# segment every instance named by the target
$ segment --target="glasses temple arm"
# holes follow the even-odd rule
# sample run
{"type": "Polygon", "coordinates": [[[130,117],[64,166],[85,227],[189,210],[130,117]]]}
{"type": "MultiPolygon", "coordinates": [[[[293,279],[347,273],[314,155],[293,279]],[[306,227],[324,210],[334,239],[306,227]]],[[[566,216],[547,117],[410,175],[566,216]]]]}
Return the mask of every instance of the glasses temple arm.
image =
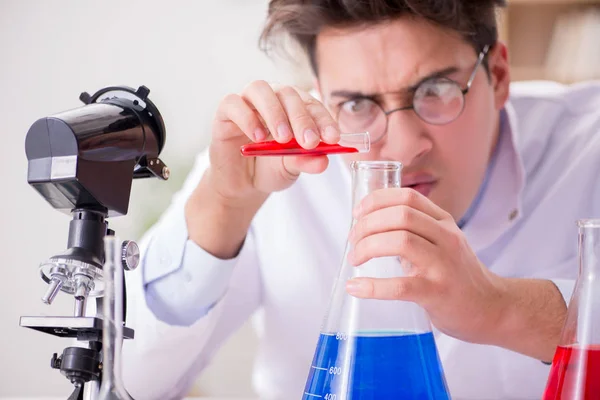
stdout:
{"type": "Polygon", "coordinates": [[[487,44],[479,54],[477,62],[468,80],[466,88],[464,92],[465,93],[469,90],[476,75],[477,70],[480,65],[487,54],[488,51],[490,46],[488,45],[487,44]]]}

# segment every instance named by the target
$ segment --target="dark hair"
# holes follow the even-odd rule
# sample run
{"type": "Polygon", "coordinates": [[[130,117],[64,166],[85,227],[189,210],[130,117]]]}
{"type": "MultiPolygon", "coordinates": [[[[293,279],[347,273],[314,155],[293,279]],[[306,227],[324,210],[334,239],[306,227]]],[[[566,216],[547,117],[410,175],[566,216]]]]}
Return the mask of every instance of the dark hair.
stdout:
{"type": "Polygon", "coordinates": [[[506,6],[506,0],[270,0],[267,21],[260,38],[261,48],[268,52],[275,36],[280,33],[286,33],[306,52],[314,73],[318,73],[315,52],[317,34],[325,27],[358,27],[387,21],[406,16],[420,17],[438,26],[452,30],[460,34],[478,53],[487,45],[493,46],[498,38],[496,18],[496,8],[506,6]]]}

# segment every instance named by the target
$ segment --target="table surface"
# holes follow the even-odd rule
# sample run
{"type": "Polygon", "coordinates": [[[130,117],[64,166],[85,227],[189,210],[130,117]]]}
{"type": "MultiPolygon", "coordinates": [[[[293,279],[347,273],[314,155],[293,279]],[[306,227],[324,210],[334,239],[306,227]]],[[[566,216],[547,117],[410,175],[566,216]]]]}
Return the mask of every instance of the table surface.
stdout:
{"type": "MultiPolygon", "coordinates": [[[[235,398],[231,397],[207,397],[187,397],[182,400],[258,400],[258,398],[238,397],[235,398]]],[[[0,400],[65,400],[65,397],[0,397],[0,400]]],[[[452,399],[455,400],[461,400],[459,399],[452,399]]]]}

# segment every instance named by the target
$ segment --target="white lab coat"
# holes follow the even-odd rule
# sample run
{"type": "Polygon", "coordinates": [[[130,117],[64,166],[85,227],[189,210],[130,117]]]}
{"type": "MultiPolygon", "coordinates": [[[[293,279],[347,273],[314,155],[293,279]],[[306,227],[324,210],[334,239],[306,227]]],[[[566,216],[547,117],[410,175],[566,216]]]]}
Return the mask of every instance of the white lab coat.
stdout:
{"type": "MultiPolygon", "coordinates": [[[[264,399],[297,399],[301,398],[330,294],[342,257],[351,220],[350,173],[339,158],[333,157],[325,174],[304,175],[288,190],[272,194],[255,217],[240,255],[234,260],[216,260],[188,240],[182,207],[207,166],[207,154],[202,154],[187,182],[159,223],[147,234],[143,242],[143,266],[129,278],[129,325],[135,329],[135,339],[126,343],[124,372],[127,386],[137,399],[169,399],[182,397],[225,339],[253,315],[260,341],[253,377],[256,392],[264,399]],[[144,283],[161,282],[161,296],[144,294],[144,283]]],[[[471,245],[488,268],[503,276],[553,279],[568,302],[578,273],[576,219],[600,216],[600,82],[568,88],[552,83],[513,84],[511,98],[505,110],[508,123],[499,143],[497,158],[487,188],[475,213],[463,230],[471,245]]],[[[465,343],[433,330],[451,394],[454,399],[540,399],[550,368],[538,360],[497,347],[465,343]]]]}

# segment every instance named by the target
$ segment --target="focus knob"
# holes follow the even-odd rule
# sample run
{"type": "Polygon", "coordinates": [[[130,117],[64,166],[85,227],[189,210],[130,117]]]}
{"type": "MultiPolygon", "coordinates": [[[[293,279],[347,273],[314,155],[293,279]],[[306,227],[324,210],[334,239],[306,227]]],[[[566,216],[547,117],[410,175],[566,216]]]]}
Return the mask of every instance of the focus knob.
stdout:
{"type": "Polygon", "coordinates": [[[130,240],[125,240],[122,245],[121,259],[122,263],[124,269],[130,271],[136,269],[139,263],[140,257],[140,251],[138,246],[135,242],[130,240]]]}

